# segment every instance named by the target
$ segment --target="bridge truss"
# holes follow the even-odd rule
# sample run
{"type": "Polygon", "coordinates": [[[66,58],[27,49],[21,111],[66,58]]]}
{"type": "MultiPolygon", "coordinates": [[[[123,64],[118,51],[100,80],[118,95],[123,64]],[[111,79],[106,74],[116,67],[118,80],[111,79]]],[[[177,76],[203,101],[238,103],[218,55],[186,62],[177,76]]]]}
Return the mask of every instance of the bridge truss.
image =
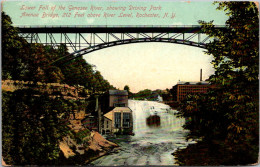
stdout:
{"type": "MultiPolygon", "coordinates": [[[[210,38],[205,34],[201,31],[201,26],[195,25],[189,26],[53,26],[49,27],[30,26],[18,27],[20,31],[19,35],[24,38],[30,43],[41,43],[47,45],[51,45],[54,47],[64,44],[68,47],[74,51],[69,55],[81,56],[94,51],[113,46],[127,44],[143,42],[161,42],[182,44],[202,48],[206,48],[206,44],[210,42],[210,38]]],[[[215,28],[221,29],[225,29],[225,26],[216,26],[215,28]]]]}

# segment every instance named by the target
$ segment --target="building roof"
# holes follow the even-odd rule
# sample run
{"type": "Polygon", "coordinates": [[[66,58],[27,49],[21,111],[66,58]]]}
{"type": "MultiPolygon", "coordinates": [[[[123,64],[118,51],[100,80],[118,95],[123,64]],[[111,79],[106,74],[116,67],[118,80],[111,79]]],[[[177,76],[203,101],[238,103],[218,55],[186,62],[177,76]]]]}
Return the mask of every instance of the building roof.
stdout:
{"type": "Polygon", "coordinates": [[[122,112],[120,111],[127,112],[131,112],[132,110],[128,107],[116,107],[111,111],[120,112],[118,111],[122,112]]]}
{"type": "Polygon", "coordinates": [[[111,111],[107,113],[103,116],[105,117],[111,120],[112,120],[113,114],[112,116],[113,112],[111,111]]]}
{"type": "Polygon", "coordinates": [[[128,92],[125,90],[109,90],[109,95],[128,95],[128,92]]]}
{"type": "Polygon", "coordinates": [[[184,81],[180,81],[176,83],[178,84],[176,85],[207,85],[210,83],[207,81],[202,81],[194,82],[184,81]]]}
{"type": "Polygon", "coordinates": [[[108,118],[108,119],[112,120],[113,114],[115,112],[122,112],[120,111],[125,112],[131,112],[132,110],[130,108],[126,107],[117,107],[115,108],[109,112],[104,115],[104,117],[108,118]]]}

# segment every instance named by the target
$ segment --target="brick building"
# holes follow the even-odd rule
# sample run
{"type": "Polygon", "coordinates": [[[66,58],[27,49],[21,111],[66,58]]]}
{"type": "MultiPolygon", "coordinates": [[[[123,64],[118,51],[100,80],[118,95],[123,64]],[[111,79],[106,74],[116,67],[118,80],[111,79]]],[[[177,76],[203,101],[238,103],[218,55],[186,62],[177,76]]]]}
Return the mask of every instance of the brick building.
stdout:
{"type": "Polygon", "coordinates": [[[206,93],[210,86],[209,82],[205,81],[202,81],[198,82],[179,82],[174,86],[173,86],[171,90],[170,90],[173,96],[173,101],[178,101],[178,102],[184,99],[186,95],[191,94],[197,94],[206,93]]]}

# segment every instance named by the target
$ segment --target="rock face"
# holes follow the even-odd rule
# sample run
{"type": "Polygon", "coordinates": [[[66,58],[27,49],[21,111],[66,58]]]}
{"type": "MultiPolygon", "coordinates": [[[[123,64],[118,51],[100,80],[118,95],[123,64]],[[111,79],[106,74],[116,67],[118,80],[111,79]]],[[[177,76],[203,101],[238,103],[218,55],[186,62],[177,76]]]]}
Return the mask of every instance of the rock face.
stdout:
{"type": "Polygon", "coordinates": [[[101,152],[106,151],[112,148],[117,147],[118,147],[118,145],[114,143],[107,140],[98,133],[99,132],[92,131],[91,134],[91,139],[89,141],[89,145],[88,149],[90,149],[94,151],[99,151],[101,152]]]}
{"type": "Polygon", "coordinates": [[[69,146],[65,141],[61,141],[63,142],[60,142],[59,146],[65,157],[68,158],[75,155],[75,154],[69,146]]]}
{"type": "Polygon", "coordinates": [[[68,125],[71,129],[73,135],[71,135],[64,137],[62,141],[60,142],[59,146],[64,156],[64,162],[62,162],[66,165],[83,165],[97,158],[106,154],[114,148],[114,147],[118,147],[118,145],[107,140],[101,135],[99,133],[95,131],[91,131],[91,132],[86,128],[82,122],[87,115],[85,111],[79,111],[79,112],[75,110],[73,114],[70,114],[69,123],[69,125],[68,125]]]}
{"type": "MultiPolygon", "coordinates": [[[[75,159],[77,162],[74,163],[80,163],[83,165],[86,164],[91,161],[106,154],[114,148],[119,146],[118,145],[114,143],[107,140],[97,132],[93,131],[92,131],[89,136],[86,137],[85,140],[87,144],[79,144],[73,139],[69,137],[64,138],[63,141],[61,141],[59,146],[63,154],[66,159],[75,159]],[[83,161],[79,162],[79,159],[83,161]]],[[[74,164],[73,160],[68,162],[72,164],[74,164]]]]}
{"type": "Polygon", "coordinates": [[[68,136],[64,137],[62,141],[60,142],[59,146],[65,158],[65,161],[68,160],[69,165],[75,165],[75,163],[84,164],[90,162],[90,161],[106,154],[113,149],[113,148],[118,146],[118,145],[107,140],[101,135],[97,132],[95,131],[91,131],[91,132],[86,128],[82,122],[86,116],[87,115],[84,110],[79,112],[75,111],[74,110],[74,114],[70,114],[69,123],[69,125],[68,125],[71,129],[73,135],[68,136]]]}
{"type": "Polygon", "coordinates": [[[157,115],[151,115],[153,116],[149,116],[146,120],[146,124],[150,127],[159,127],[160,125],[160,117],[157,115]]]}
{"type": "Polygon", "coordinates": [[[2,165],[5,166],[10,166],[12,165],[7,165],[3,159],[3,156],[2,158],[2,165]]]}

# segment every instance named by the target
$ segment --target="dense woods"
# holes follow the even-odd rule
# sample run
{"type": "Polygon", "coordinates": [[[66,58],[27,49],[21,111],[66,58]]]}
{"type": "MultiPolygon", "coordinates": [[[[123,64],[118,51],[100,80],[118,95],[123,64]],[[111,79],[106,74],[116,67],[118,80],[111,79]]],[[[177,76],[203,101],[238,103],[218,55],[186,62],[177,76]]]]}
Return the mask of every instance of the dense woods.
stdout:
{"type": "Polygon", "coordinates": [[[68,50],[64,44],[56,48],[36,43],[31,44],[24,39],[18,36],[18,30],[12,26],[12,22],[9,16],[2,12],[2,80],[8,80],[31,81],[36,84],[37,82],[46,83],[64,83],[75,87],[82,86],[91,93],[89,101],[68,100],[59,95],[50,97],[47,93],[37,91],[33,89],[23,89],[12,92],[2,91],[2,141],[3,151],[2,153],[4,161],[8,164],[17,165],[54,165],[60,164],[60,160],[62,153],[59,147],[59,143],[63,137],[68,135],[80,143],[83,137],[79,137],[77,133],[73,133],[67,125],[68,123],[69,115],[75,111],[86,110],[90,113],[93,109],[92,101],[95,102],[95,98],[91,98],[95,92],[103,92],[113,88],[108,81],[103,78],[99,71],[93,70],[92,65],[88,64],[83,58],[79,57],[70,61],[65,64],[53,63],[54,61],[63,57],[68,54],[68,50]]]}
{"type": "Polygon", "coordinates": [[[53,46],[40,44],[36,43],[29,43],[24,39],[18,36],[18,29],[12,26],[11,18],[3,12],[2,13],[2,80],[10,79],[13,80],[19,80],[39,82],[54,83],[64,83],[75,86],[79,85],[83,86],[87,89],[94,91],[105,91],[114,87],[109,84],[109,82],[103,78],[99,71],[93,70],[92,65],[88,64],[82,57],[78,57],[65,63],[52,63],[59,59],[60,59],[69,54],[67,49],[65,45],[62,45],[55,48],[53,46]]]}
{"type": "Polygon", "coordinates": [[[259,16],[258,9],[254,2],[220,2],[217,9],[221,10],[225,10],[229,18],[226,22],[227,30],[215,30],[213,22],[208,22],[200,21],[203,27],[203,31],[216,39],[208,45],[206,53],[214,57],[212,63],[215,69],[215,74],[210,77],[210,83],[215,86],[207,94],[201,95],[190,96],[184,101],[179,109],[180,111],[179,116],[185,117],[187,121],[185,126],[190,132],[187,138],[201,139],[199,143],[188,147],[187,149],[177,151],[175,154],[178,162],[182,165],[239,165],[252,164],[258,162],[259,152],[259,72],[259,16]],[[205,154],[199,157],[198,152],[205,154]]]}
{"type": "Polygon", "coordinates": [[[45,165],[54,163],[52,161],[58,158],[60,153],[59,145],[59,141],[70,132],[68,127],[66,125],[68,117],[73,105],[60,98],[50,99],[48,95],[42,95],[39,97],[34,96],[35,92],[32,90],[18,90],[12,93],[10,92],[3,92],[2,97],[3,97],[2,118],[2,127],[3,155],[4,159],[7,164],[20,165],[34,164],[35,165],[40,164],[45,165]]]}

